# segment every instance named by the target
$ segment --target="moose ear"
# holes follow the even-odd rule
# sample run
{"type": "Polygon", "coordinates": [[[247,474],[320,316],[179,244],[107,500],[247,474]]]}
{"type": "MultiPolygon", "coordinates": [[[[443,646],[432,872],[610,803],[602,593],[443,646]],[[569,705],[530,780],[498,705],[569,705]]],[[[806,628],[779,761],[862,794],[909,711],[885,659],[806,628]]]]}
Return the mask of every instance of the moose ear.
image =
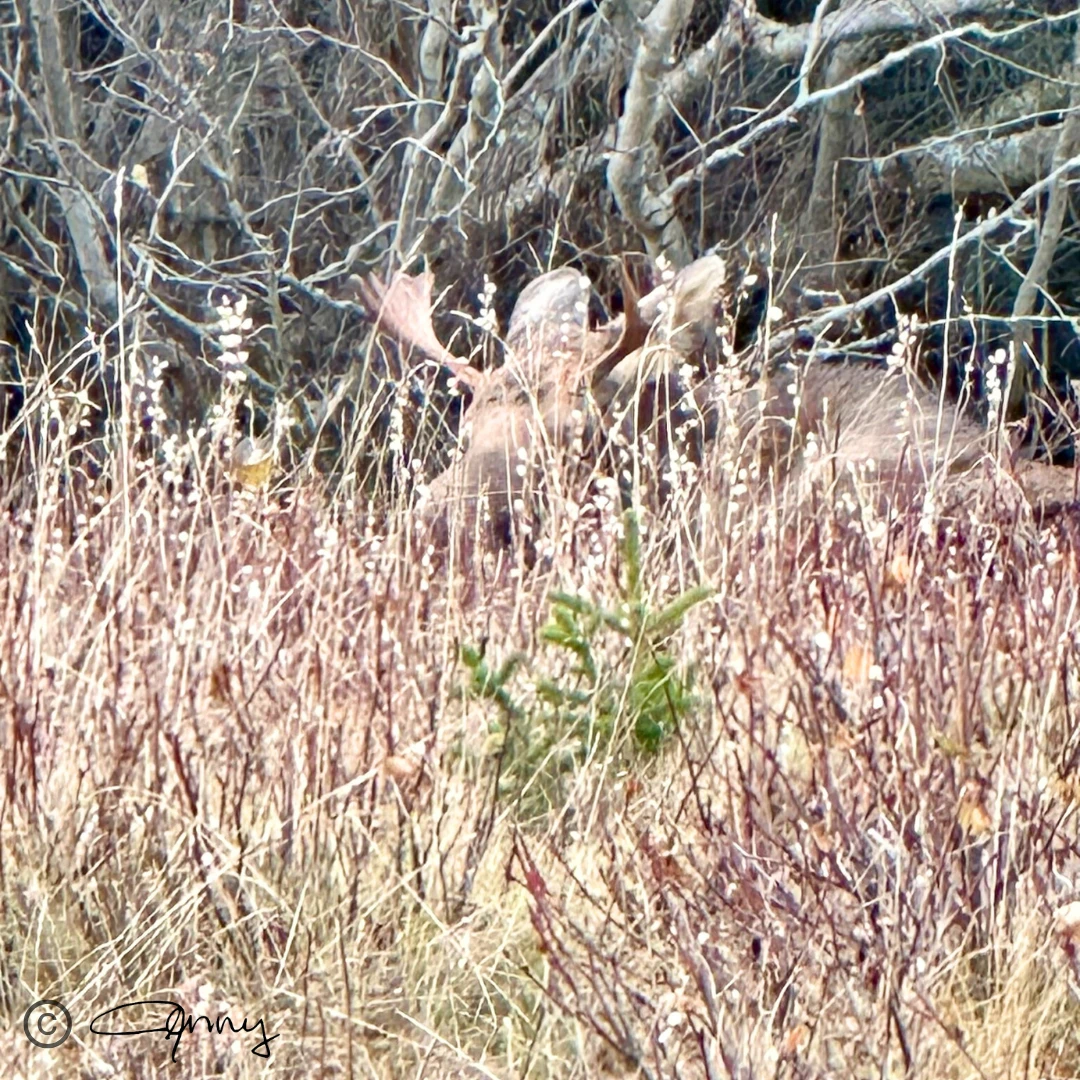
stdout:
{"type": "Polygon", "coordinates": [[[676,276],[673,289],[675,300],[674,325],[699,324],[716,321],[719,308],[725,295],[726,277],[726,265],[720,257],[714,254],[700,258],[682,269],[676,276]]]}
{"type": "Polygon", "coordinates": [[[584,334],[588,324],[588,306],[592,288],[591,280],[579,270],[568,267],[545,273],[531,282],[521,292],[514,306],[506,336],[507,345],[514,351],[520,351],[532,344],[534,348],[547,337],[584,334]]]}

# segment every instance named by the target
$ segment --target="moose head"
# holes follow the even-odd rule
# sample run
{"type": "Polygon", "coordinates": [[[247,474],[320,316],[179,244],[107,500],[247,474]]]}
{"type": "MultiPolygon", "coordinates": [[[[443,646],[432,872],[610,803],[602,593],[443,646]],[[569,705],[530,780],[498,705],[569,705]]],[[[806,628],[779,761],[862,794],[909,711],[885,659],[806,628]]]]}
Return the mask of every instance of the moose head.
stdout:
{"type": "Polygon", "coordinates": [[[592,282],[580,272],[566,267],[539,276],[522,291],[514,307],[505,339],[507,358],[502,366],[482,372],[451,355],[438,341],[431,323],[431,278],[398,272],[385,285],[376,277],[350,279],[351,287],[381,332],[397,343],[399,354],[442,366],[467,388],[471,399],[463,417],[460,456],[429,484],[424,514],[444,537],[454,530],[492,545],[511,539],[515,515],[531,497],[554,455],[573,453],[585,458],[595,433],[596,399],[605,397],[607,380],[622,360],[644,344],[650,327],[639,314],[636,289],[624,265],[625,313],[598,328],[589,327],[588,313],[592,282]]]}

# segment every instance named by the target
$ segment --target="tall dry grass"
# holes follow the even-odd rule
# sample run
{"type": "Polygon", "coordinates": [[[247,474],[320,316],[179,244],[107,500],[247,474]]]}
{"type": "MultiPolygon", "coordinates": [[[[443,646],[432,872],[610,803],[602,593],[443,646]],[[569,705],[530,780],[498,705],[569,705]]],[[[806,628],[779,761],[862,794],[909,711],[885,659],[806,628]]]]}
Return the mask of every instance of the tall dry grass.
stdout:
{"type": "Polygon", "coordinates": [[[635,484],[643,533],[640,567],[627,567],[618,486],[568,470],[529,537],[533,568],[493,554],[453,566],[428,549],[405,504],[376,509],[329,498],[312,479],[256,494],[235,489],[214,431],[161,443],[155,456],[114,448],[97,479],[75,482],[78,422],[56,421],[42,404],[20,433],[34,453],[29,485],[11,490],[0,526],[0,663],[4,784],[0,814],[0,1057],[9,1076],[582,1077],[1071,1077],[1080,1074],[1078,856],[1077,553],[1070,527],[1040,531],[1014,500],[996,499],[994,470],[957,505],[944,496],[888,513],[860,483],[794,494],[759,483],[722,439],[702,464],[666,464],[664,507],[650,498],[660,479],[643,463],[635,484]],[[635,653],[650,643],[597,633],[592,658],[603,693],[582,693],[580,711],[608,709],[606,735],[592,737],[540,702],[544,681],[580,692],[575,657],[543,639],[555,588],[618,612],[632,570],[653,610],[693,585],[715,589],[664,646],[694,678],[692,706],[671,707],[674,732],[658,754],[641,751],[632,736],[635,653]],[[262,1019],[273,1040],[269,1062],[251,1054],[256,1035],[187,1034],[177,1048],[159,1032],[123,1038],[93,1035],[90,1019],[122,1001],[173,999],[193,1013],[262,1019]],[[520,654],[503,687],[521,709],[523,738],[508,738],[505,711],[491,694],[466,694],[465,645],[493,670],[520,654]],[[39,998],[60,998],[74,1017],[73,1036],[50,1052],[23,1037],[23,1010],[39,998]]]}

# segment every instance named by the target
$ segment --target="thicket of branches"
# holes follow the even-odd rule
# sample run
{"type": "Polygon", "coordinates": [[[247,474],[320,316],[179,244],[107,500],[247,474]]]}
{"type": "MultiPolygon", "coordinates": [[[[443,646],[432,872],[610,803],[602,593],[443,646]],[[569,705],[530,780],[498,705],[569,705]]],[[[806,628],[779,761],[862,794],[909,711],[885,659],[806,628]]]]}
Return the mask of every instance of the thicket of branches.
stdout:
{"type": "MultiPolygon", "coordinates": [[[[973,343],[1015,341],[1026,361],[1013,393],[1013,416],[1029,411],[1029,393],[1064,392],[1079,363],[1071,322],[1077,257],[1069,185],[1079,157],[1077,6],[1064,0],[1005,5],[989,0],[601,0],[527,0],[521,3],[377,0],[4,0],[0,5],[0,325],[8,431],[17,430],[25,402],[45,381],[93,401],[101,451],[126,387],[145,427],[155,380],[163,382],[162,422],[180,430],[197,424],[218,397],[225,367],[210,323],[221,296],[247,296],[257,332],[244,362],[255,427],[262,426],[275,398],[288,404],[293,447],[331,464],[345,434],[379,447],[396,392],[365,352],[359,310],[337,288],[348,272],[428,261],[443,296],[439,328],[463,355],[483,340],[472,320],[486,274],[496,283],[495,312],[504,320],[520,287],[543,268],[573,262],[591,274],[606,302],[617,302],[613,255],[635,249],[682,264],[709,247],[773,263],[777,288],[835,287],[865,315],[860,333],[888,332],[898,307],[937,320],[956,315],[951,358],[967,360],[973,343]]],[[[813,330],[829,326],[829,310],[814,313],[813,330]]]]}

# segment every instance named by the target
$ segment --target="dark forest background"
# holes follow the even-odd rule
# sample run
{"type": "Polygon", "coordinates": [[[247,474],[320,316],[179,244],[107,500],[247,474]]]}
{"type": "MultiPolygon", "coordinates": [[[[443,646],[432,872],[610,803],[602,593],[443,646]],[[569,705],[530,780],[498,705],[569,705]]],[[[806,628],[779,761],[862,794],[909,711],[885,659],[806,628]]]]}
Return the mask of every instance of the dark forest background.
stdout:
{"type": "Polygon", "coordinates": [[[82,402],[89,465],[107,451],[109,426],[127,386],[147,432],[192,431],[220,399],[226,374],[215,306],[245,296],[253,325],[240,366],[246,376],[236,421],[257,434],[280,405],[293,458],[338,475],[346,442],[380,461],[393,401],[422,391],[393,385],[382,359],[370,356],[361,311],[340,288],[348,273],[427,265],[435,276],[438,332],[463,357],[483,348],[478,298],[489,278],[502,327],[522,286],[543,269],[572,263],[591,274],[603,306],[620,306],[616,255],[633,250],[680,264],[716,248],[744,274],[761,264],[784,311],[836,336],[881,341],[902,313],[922,316],[927,368],[973,386],[998,347],[1018,350],[1010,417],[1027,424],[1031,452],[1071,461],[1070,377],[1080,372],[1073,318],[1080,310],[1076,217],[1070,187],[1079,150],[1076,5],[1056,0],[1004,5],[1000,0],[594,0],[460,3],[453,0],[0,0],[0,352],[8,478],[15,476],[42,395],[82,402]],[[844,318],[809,313],[800,298],[815,290],[831,290],[844,318]]]}

